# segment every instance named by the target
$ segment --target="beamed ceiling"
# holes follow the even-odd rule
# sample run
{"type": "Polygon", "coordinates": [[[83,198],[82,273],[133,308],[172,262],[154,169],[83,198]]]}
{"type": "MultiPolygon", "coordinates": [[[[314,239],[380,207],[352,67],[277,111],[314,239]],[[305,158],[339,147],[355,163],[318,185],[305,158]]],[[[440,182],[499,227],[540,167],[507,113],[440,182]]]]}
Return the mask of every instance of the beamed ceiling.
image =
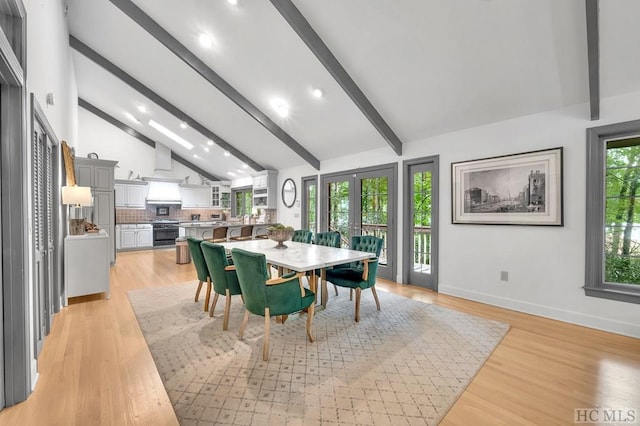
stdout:
{"type": "Polygon", "coordinates": [[[159,142],[212,177],[226,178],[245,162],[251,170],[280,169],[307,164],[319,170],[323,161],[372,149],[386,150],[390,158],[398,158],[405,144],[449,132],[586,102],[597,107],[597,99],[640,90],[640,59],[636,47],[640,37],[640,1],[600,2],[599,9],[584,6],[597,0],[465,0],[238,0],[236,6],[225,0],[69,0],[68,18],[81,107],[137,137],[140,143],[159,142]],[[149,119],[158,122],[195,145],[190,151],[148,126],[149,119]],[[289,107],[288,117],[280,117],[273,105],[274,98],[284,100],[289,107]],[[198,42],[201,33],[209,34],[214,43],[207,49],[198,42]],[[588,10],[598,26],[587,29],[588,10]],[[316,87],[325,94],[319,99],[311,94],[316,87]],[[146,105],[148,112],[140,113],[137,106],[146,105]],[[125,113],[133,114],[140,122],[131,121],[125,113]]]}

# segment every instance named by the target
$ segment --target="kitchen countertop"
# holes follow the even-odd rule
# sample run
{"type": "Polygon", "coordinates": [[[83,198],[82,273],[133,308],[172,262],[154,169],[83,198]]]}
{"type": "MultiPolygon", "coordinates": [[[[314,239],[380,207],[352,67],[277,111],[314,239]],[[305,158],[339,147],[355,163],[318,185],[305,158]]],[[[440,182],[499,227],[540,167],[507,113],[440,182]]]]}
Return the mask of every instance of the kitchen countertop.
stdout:
{"type": "Polygon", "coordinates": [[[194,221],[190,222],[180,222],[179,227],[190,228],[213,227],[230,227],[243,226],[243,223],[229,222],[223,222],[201,221],[194,221]]]}

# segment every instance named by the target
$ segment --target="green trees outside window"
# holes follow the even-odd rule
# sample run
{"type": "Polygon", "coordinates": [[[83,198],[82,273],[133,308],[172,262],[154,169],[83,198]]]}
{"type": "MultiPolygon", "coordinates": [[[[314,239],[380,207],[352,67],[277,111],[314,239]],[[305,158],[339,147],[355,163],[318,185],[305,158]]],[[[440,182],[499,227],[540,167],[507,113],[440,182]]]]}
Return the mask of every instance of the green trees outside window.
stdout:
{"type": "Polygon", "coordinates": [[[606,178],[605,182],[606,192],[605,215],[605,282],[631,284],[640,284],[640,205],[635,201],[640,189],[640,138],[620,140],[608,141],[606,147],[606,178]]]}

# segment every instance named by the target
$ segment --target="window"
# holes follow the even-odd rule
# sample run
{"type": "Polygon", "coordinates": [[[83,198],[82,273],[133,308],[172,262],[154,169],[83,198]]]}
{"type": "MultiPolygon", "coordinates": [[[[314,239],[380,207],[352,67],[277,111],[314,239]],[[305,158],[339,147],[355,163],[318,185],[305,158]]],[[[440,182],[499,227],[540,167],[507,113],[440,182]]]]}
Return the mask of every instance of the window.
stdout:
{"type": "Polygon", "coordinates": [[[306,229],[311,230],[314,234],[318,232],[317,223],[317,176],[302,177],[302,191],[301,195],[302,201],[302,229],[306,229]]]}
{"type": "Polygon", "coordinates": [[[240,216],[251,215],[252,213],[252,202],[253,194],[252,187],[244,187],[242,188],[233,189],[231,194],[233,202],[232,207],[231,215],[236,217],[240,216]]]}
{"type": "Polygon", "coordinates": [[[586,275],[585,292],[587,296],[599,297],[635,303],[640,303],[640,120],[587,129],[587,194],[586,217],[587,222],[586,249],[586,275]]]}

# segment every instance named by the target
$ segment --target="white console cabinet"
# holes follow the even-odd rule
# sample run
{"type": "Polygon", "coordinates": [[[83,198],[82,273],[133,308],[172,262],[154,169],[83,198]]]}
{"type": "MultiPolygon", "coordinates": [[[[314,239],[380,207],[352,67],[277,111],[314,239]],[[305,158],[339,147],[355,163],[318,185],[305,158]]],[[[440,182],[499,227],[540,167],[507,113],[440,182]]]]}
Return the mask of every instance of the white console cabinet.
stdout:
{"type": "Polygon", "coordinates": [[[97,233],[89,233],[82,235],[70,235],[64,238],[65,306],[68,305],[68,298],[104,292],[108,300],[110,296],[109,277],[110,255],[110,239],[104,229],[97,233]]]}

